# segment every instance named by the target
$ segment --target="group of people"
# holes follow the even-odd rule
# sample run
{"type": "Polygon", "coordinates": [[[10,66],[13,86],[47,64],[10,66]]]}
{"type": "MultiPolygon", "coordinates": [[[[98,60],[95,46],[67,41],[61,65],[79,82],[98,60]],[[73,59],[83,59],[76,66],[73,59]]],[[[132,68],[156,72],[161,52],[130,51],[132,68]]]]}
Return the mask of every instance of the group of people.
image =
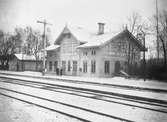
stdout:
{"type": "Polygon", "coordinates": [[[56,68],[56,74],[61,76],[63,73],[63,69],[61,68],[56,68]]]}

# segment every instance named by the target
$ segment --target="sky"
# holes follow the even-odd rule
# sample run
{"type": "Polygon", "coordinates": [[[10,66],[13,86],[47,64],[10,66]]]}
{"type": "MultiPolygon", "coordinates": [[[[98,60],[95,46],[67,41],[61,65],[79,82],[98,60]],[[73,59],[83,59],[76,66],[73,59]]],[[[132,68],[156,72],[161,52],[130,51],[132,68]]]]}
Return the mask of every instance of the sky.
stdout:
{"type": "MultiPolygon", "coordinates": [[[[122,25],[127,23],[127,18],[134,12],[138,12],[143,18],[143,20],[149,20],[155,13],[155,0],[0,0],[0,29],[1,29],[7,32],[12,32],[15,27],[20,27],[31,26],[36,29],[43,31],[43,25],[38,23],[37,24],[37,20],[42,20],[46,19],[49,23],[53,24],[48,26],[50,28],[52,40],[55,40],[58,35],[62,30],[66,24],[68,25],[79,26],[83,27],[89,30],[93,30],[97,31],[97,22],[105,22],[105,30],[116,30],[120,29],[122,25]]],[[[158,5],[160,9],[167,9],[167,0],[158,0],[158,5]]]]}

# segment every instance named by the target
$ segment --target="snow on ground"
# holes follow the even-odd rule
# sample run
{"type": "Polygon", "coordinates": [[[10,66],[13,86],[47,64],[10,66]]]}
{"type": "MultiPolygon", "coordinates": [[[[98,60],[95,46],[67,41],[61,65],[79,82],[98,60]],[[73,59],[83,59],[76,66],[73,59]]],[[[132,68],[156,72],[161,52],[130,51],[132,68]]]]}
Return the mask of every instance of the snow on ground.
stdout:
{"type": "MultiPolygon", "coordinates": [[[[100,115],[85,111],[79,109],[78,108],[76,112],[76,108],[71,107],[60,104],[59,103],[55,103],[48,101],[36,98],[25,95],[20,94],[11,92],[7,92],[1,89],[0,92],[11,96],[16,97],[20,99],[32,102],[40,105],[43,106],[57,110],[69,114],[92,121],[93,122],[103,122],[104,119],[104,122],[120,122],[119,120],[115,120],[115,119],[109,117],[105,117],[100,115]]],[[[13,88],[18,90],[16,91],[20,91],[23,92],[24,90],[29,94],[36,93],[32,95],[37,95],[39,97],[43,96],[44,98],[53,99],[51,100],[56,100],[56,98],[58,98],[60,99],[56,94],[52,92],[52,94],[51,94],[47,91],[43,92],[45,91],[40,90],[40,91],[36,89],[31,88],[29,89],[25,87],[17,87],[13,88]]],[[[63,97],[61,94],[61,98],[62,98],[62,96],[66,101],[61,101],[67,103],[69,102],[65,96],[63,97]]],[[[9,85],[8,88],[13,89],[12,86],[14,85],[9,85]]],[[[71,102],[75,102],[74,101],[70,100],[71,102]]],[[[68,122],[72,122],[74,121],[70,121],[68,122]]],[[[16,84],[15,86],[17,86],[16,84]]],[[[72,97],[71,99],[73,99],[72,97]]]]}
{"type": "Polygon", "coordinates": [[[103,84],[107,84],[122,85],[131,86],[147,88],[160,89],[167,90],[167,83],[157,81],[153,80],[148,80],[144,81],[143,79],[128,79],[121,77],[104,78],[100,77],[101,78],[97,77],[88,77],[72,76],[56,76],[56,74],[47,74],[44,76],[42,76],[41,72],[37,72],[27,71],[22,72],[6,71],[0,71],[0,73],[17,74],[17,75],[30,76],[34,76],[47,78],[60,79],[75,80],[85,82],[83,81],[88,82],[94,82],[103,84]]]}
{"type": "Polygon", "coordinates": [[[120,94],[125,95],[125,94],[131,96],[137,96],[143,98],[148,98],[158,100],[167,101],[167,95],[166,93],[162,93],[150,92],[138,90],[124,89],[112,87],[104,86],[100,86],[88,84],[81,84],[65,82],[61,82],[58,80],[53,80],[43,79],[27,77],[16,76],[4,75],[0,74],[0,76],[2,76],[10,78],[18,78],[18,79],[34,81],[38,82],[47,83],[65,86],[69,86],[78,88],[91,89],[100,91],[111,92],[116,94],[120,94]]]}
{"type": "MultiPolygon", "coordinates": [[[[119,104],[110,102],[96,100],[88,98],[84,98],[79,96],[69,95],[67,94],[50,91],[33,88],[26,87],[24,86],[14,85],[6,83],[0,83],[0,87],[2,87],[15,90],[17,91],[26,93],[38,96],[38,97],[42,97],[61,102],[76,106],[82,107],[96,111],[111,115],[128,119],[129,120],[143,122],[166,122],[167,120],[167,114],[165,113],[158,112],[140,108],[136,107],[133,107],[119,104]]],[[[11,93],[6,93],[8,94],[13,95],[17,97],[22,97],[20,98],[25,99],[31,101],[37,101],[38,103],[47,105],[53,108],[56,107],[56,109],[58,109],[64,111],[69,111],[69,107],[68,109],[62,106],[57,104],[56,106],[52,103],[49,104],[44,102],[45,101],[39,102],[42,100],[37,100],[20,95],[11,93]]],[[[100,119],[98,118],[96,118],[90,115],[74,111],[75,110],[71,109],[71,113],[74,113],[79,116],[91,117],[96,122],[100,119]]],[[[3,92],[3,90],[0,90],[0,92],[3,92]]]]}
{"type": "MultiPolygon", "coordinates": [[[[112,103],[103,102],[96,100],[91,100],[87,98],[82,99],[79,97],[64,94],[60,93],[55,93],[47,91],[42,90],[38,90],[22,87],[15,85],[3,85],[3,83],[0,83],[1,86],[15,90],[27,92],[38,96],[44,96],[44,97],[63,102],[69,103],[73,105],[76,105],[106,113],[110,113],[116,115],[138,121],[153,122],[161,121],[162,122],[166,122],[167,118],[166,114],[161,114],[158,112],[153,112],[148,110],[144,110],[139,108],[133,107],[129,107],[112,103]]],[[[50,114],[50,111],[46,112],[43,111],[46,111],[35,106],[24,104],[20,104],[17,106],[18,103],[14,102],[11,107],[13,112],[10,113],[11,110],[11,109],[4,110],[3,105],[4,107],[6,102],[1,102],[4,99],[0,99],[0,122],[1,122],[1,118],[3,122],[54,122],[55,120],[59,121],[59,119],[53,117],[57,116],[64,120],[60,120],[60,122],[66,121],[66,120],[71,122],[72,121],[70,118],[62,116],[61,114],[56,113],[56,115],[54,115],[55,113],[50,114]],[[15,117],[17,121],[11,119],[11,116],[15,116],[17,117],[15,117]],[[28,118],[28,121],[23,121],[26,119],[22,120],[20,119],[23,118],[28,118]],[[39,119],[42,115],[43,119],[39,119]],[[11,114],[11,113],[16,113],[15,115],[11,114]],[[9,121],[3,121],[4,120],[8,120],[9,118],[9,121]],[[8,111],[5,114],[4,111],[8,111]],[[8,115],[7,117],[3,115],[8,115]],[[1,111],[1,107],[3,108],[1,111]],[[20,118],[17,116],[18,114],[20,118]],[[14,105],[14,110],[13,108],[14,105]],[[68,119],[63,119],[66,118],[68,119]]],[[[107,87],[93,86],[89,84],[80,84],[63,82],[59,82],[56,80],[38,79],[27,77],[12,76],[8,75],[7,77],[20,78],[25,80],[29,80],[41,82],[58,84],[63,85],[70,85],[70,86],[86,88],[93,89],[116,92],[117,93],[135,95],[164,100],[167,100],[167,96],[166,94],[154,93],[138,91],[134,91],[123,89],[116,89],[107,87]]],[[[55,76],[52,74],[44,76],[44,77],[51,78],[68,79],[93,82],[105,83],[127,85],[131,85],[155,88],[160,88],[167,89],[166,84],[167,83],[160,83],[153,81],[147,81],[145,82],[141,80],[132,80],[121,78],[116,77],[112,78],[87,78],[83,77],[65,76],[55,76]]],[[[25,75],[43,77],[39,72],[32,72],[28,71],[24,72],[16,72],[0,71],[2,73],[25,75]]],[[[11,106],[12,105],[7,105],[6,104],[7,108],[11,106]]],[[[74,121],[78,121],[76,120],[74,119],[74,121]]],[[[11,104],[10,101],[9,104],[11,104]]],[[[65,108],[64,111],[66,110],[65,108]]]]}
{"type": "Polygon", "coordinates": [[[27,103],[24,103],[20,101],[10,98],[0,95],[0,122],[79,122],[79,120],[74,119],[58,113],[57,112],[53,112],[36,106],[35,105],[31,105],[27,103]]]}

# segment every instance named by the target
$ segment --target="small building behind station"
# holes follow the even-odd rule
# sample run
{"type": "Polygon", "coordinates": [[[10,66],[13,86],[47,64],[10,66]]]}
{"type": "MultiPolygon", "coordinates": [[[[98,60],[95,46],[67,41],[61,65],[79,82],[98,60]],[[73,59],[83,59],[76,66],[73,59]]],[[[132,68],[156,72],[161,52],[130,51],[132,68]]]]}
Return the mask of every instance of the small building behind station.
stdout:
{"type": "Polygon", "coordinates": [[[20,54],[14,54],[13,58],[9,61],[9,70],[12,71],[42,71],[42,60],[36,60],[35,56],[34,55],[30,55],[24,54],[18,53],[20,54]]]}

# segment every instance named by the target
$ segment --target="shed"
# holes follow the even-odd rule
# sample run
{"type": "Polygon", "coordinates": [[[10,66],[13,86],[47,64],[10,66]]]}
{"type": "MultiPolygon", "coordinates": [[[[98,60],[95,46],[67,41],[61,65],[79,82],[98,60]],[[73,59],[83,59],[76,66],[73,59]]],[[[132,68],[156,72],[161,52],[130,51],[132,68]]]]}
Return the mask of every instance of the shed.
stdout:
{"type": "Polygon", "coordinates": [[[34,55],[20,54],[14,54],[14,58],[13,59],[9,61],[9,70],[14,71],[41,71],[42,69],[42,60],[36,60],[35,56],[34,55]]]}

